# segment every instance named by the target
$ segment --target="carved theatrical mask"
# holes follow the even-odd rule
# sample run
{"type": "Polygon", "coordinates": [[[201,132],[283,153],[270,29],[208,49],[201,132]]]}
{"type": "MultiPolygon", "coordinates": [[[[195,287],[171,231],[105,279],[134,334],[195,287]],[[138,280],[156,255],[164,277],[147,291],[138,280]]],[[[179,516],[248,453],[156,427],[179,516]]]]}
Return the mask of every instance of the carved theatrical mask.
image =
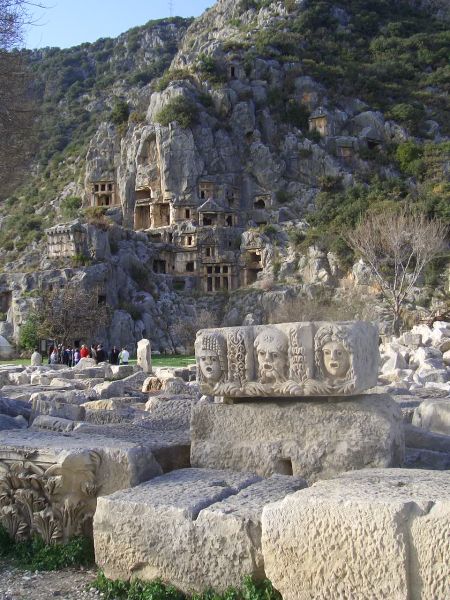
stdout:
{"type": "Polygon", "coordinates": [[[288,349],[289,345],[287,336],[283,332],[274,329],[272,330],[263,330],[256,338],[254,343],[258,364],[258,379],[260,383],[278,383],[286,381],[289,367],[288,358],[288,349]]]}
{"type": "Polygon", "coordinates": [[[322,349],[324,369],[327,375],[333,378],[344,378],[346,375],[350,367],[350,358],[349,354],[342,344],[338,342],[332,341],[325,344],[322,349]]]}
{"type": "Polygon", "coordinates": [[[200,334],[195,343],[197,365],[199,373],[200,380],[209,386],[213,386],[219,382],[224,380],[226,376],[226,366],[227,362],[226,349],[226,343],[223,337],[218,334],[200,334]]]}
{"type": "Polygon", "coordinates": [[[203,378],[207,383],[212,384],[217,383],[221,378],[222,374],[222,370],[220,364],[218,353],[211,350],[201,350],[198,354],[197,358],[200,370],[203,378]]]}
{"type": "Polygon", "coordinates": [[[329,324],[321,327],[317,332],[315,336],[315,348],[316,364],[319,374],[330,382],[335,381],[350,380],[354,380],[353,363],[353,356],[354,342],[349,331],[344,327],[334,324],[329,324]]]}

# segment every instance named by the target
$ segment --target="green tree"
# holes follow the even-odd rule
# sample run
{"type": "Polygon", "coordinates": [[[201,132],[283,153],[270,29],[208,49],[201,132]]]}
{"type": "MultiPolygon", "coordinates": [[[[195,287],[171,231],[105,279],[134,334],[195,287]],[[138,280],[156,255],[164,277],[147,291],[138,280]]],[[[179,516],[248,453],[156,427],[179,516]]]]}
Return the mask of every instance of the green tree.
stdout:
{"type": "Polygon", "coordinates": [[[21,326],[19,336],[19,344],[20,348],[31,351],[39,347],[39,329],[40,319],[38,314],[34,312],[31,312],[28,317],[24,324],[21,326]]]}
{"type": "Polygon", "coordinates": [[[116,99],[113,106],[112,110],[110,114],[110,120],[116,125],[120,125],[127,122],[130,112],[129,106],[128,106],[127,102],[122,99],[116,99]]]}

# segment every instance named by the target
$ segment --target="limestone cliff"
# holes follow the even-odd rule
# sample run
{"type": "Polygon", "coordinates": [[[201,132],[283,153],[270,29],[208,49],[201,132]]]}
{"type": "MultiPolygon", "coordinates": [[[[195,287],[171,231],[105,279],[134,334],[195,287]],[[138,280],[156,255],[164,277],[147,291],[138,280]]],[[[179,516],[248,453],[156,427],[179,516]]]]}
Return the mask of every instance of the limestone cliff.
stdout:
{"type": "MultiPolygon", "coordinates": [[[[91,252],[88,245],[82,251],[94,264],[79,271],[86,282],[92,273],[106,285],[108,299],[124,324],[129,317],[130,343],[149,330],[161,349],[175,349],[182,341],[170,328],[179,320],[195,321],[202,307],[225,317],[226,323],[237,324],[250,313],[249,319],[276,318],[276,307],[297,294],[312,301],[326,289],[360,283],[370,292],[370,280],[361,265],[351,271],[351,258],[339,235],[347,227],[352,227],[363,211],[385,202],[410,201],[431,216],[444,216],[449,193],[444,180],[448,174],[448,97],[445,90],[446,4],[437,0],[381,2],[379,6],[360,0],[345,2],[220,0],[186,29],[186,24],[169,22],[119,37],[107,62],[119,68],[114,79],[84,95],[91,118],[89,147],[82,156],[67,151],[47,172],[50,179],[61,169],[52,202],[39,205],[37,229],[63,221],[70,197],[79,196],[84,211],[79,216],[92,225],[81,224],[87,240],[93,237],[92,223],[106,216],[115,252],[91,252]],[[145,272],[134,284],[128,254],[144,265],[145,272]],[[164,55],[168,68],[164,73],[153,67],[158,52],[164,55]],[[130,307],[139,304],[140,294],[147,294],[140,316],[130,307]],[[121,231],[121,249],[117,255],[116,231],[121,231]],[[164,332],[158,321],[162,313],[166,319],[164,332]],[[162,310],[158,303],[161,296],[167,301],[162,310]],[[246,296],[249,286],[260,288],[246,296]]],[[[8,255],[12,272],[37,267],[30,253],[18,257],[16,238],[8,255]]],[[[41,261],[40,269],[64,265],[72,256],[51,253],[41,261]]],[[[68,231],[55,229],[48,238],[64,245],[68,231]]],[[[12,280],[6,276],[2,289],[9,294],[12,280]]]]}

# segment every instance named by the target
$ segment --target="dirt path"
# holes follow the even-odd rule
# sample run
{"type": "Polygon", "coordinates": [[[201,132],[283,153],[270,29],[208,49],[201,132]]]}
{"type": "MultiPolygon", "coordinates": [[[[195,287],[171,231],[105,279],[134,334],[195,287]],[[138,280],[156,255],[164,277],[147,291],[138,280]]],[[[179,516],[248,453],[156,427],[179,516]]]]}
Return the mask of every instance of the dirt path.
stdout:
{"type": "Polygon", "coordinates": [[[91,587],[92,582],[95,578],[97,571],[89,569],[67,569],[51,572],[31,572],[18,569],[14,567],[9,563],[0,560],[0,600],[51,600],[55,597],[59,600],[99,600],[103,595],[91,587]]]}

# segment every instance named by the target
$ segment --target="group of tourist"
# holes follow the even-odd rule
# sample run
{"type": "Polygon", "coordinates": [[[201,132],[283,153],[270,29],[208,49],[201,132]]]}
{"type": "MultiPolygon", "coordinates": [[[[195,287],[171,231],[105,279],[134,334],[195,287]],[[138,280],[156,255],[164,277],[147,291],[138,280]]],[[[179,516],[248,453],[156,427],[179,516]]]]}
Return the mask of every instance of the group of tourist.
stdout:
{"type": "Polygon", "coordinates": [[[102,344],[92,344],[89,348],[85,343],[79,347],[64,347],[62,344],[50,347],[48,353],[48,364],[63,364],[69,367],[73,367],[79,362],[81,358],[91,358],[95,360],[97,364],[104,362],[108,362],[113,365],[117,365],[121,364],[126,365],[129,361],[130,354],[125,346],[120,351],[115,345],[108,354],[102,344]]]}

